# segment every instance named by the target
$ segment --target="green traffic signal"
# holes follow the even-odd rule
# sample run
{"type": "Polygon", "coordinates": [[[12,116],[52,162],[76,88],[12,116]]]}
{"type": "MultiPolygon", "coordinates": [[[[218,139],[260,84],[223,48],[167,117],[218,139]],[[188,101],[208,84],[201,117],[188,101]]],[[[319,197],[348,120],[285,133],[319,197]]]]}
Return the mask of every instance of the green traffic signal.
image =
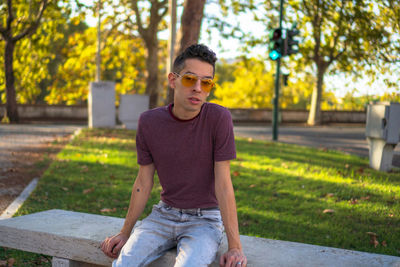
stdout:
{"type": "Polygon", "coordinates": [[[283,52],[284,48],[284,45],[282,37],[282,29],[278,28],[273,30],[270,33],[270,38],[269,51],[270,49],[269,55],[270,59],[275,61],[276,60],[282,57],[283,52]]]}
{"type": "Polygon", "coordinates": [[[269,54],[270,59],[272,59],[274,61],[280,58],[281,57],[281,53],[280,55],[276,50],[272,50],[269,54]]]}

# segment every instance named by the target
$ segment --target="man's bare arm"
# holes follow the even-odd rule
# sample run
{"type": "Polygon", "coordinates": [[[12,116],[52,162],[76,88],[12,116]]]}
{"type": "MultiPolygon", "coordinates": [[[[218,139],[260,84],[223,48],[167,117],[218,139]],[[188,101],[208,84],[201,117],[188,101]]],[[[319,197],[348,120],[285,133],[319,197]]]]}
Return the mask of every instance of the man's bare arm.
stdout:
{"type": "Polygon", "coordinates": [[[220,257],[220,266],[235,266],[239,261],[243,267],[247,265],[247,259],[243,253],[239,235],[238,221],[237,216],[236,204],[233,187],[230,174],[230,161],[223,161],[219,162],[215,162],[215,191],[221,212],[228,241],[228,251],[220,257]]]}
{"type": "Polygon", "coordinates": [[[102,251],[108,256],[113,258],[117,257],[119,252],[128,239],[135,224],[143,211],[145,207],[151,192],[153,186],[155,169],[154,164],[147,165],[140,165],[138,174],[135,182],[132,189],[131,197],[129,207],[125,221],[123,226],[120,232],[116,235],[105,239],[101,245],[102,251]]]}

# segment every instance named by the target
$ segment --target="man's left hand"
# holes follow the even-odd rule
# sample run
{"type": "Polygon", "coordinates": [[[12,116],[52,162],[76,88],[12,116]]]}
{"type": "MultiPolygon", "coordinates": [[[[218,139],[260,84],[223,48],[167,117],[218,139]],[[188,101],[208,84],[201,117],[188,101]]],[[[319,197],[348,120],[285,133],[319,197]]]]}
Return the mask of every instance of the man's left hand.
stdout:
{"type": "Polygon", "coordinates": [[[247,259],[242,250],[234,248],[232,249],[231,249],[222,255],[220,259],[220,266],[223,267],[246,267],[247,265],[247,259]]]}

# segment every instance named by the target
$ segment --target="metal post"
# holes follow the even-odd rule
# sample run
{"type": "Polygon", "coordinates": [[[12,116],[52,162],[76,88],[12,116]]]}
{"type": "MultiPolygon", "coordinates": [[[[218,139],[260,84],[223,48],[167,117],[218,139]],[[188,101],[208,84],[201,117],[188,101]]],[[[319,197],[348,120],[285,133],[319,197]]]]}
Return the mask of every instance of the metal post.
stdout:
{"type": "Polygon", "coordinates": [[[175,0],[169,0],[169,10],[170,18],[171,20],[169,25],[168,26],[169,31],[168,48],[167,66],[166,67],[167,71],[166,72],[167,76],[172,70],[172,66],[174,58],[174,53],[176,38],[176,34],[177,14],[177,1],[175,0]]]}
{"type": "Polygon", "coordinates": [[[96,64],[96,68],[95,81],[98,82],[101,80],[101,0],[99,0],[98,3],[98,16],[97,35],[97,45],[96,64]]]}
{"type": "MultiPolygon", "coordinates": [[[[170,72],[172,72],[173,66],[173,61],[175,57],[174,53],[175,51],[176,35],[177,13],[177,0],[168,0],[170,18],[171,20],[168,27],[169,31],[168,48],[168,55],[166,65],[166,75],[167,77],[170,72]]],[[[168,104],[174,101],[174,91],[169,85],[167,89],[167,94],[165,104],[168,104]]]]}
{"type": "MultiPolygon", "coordinates": [[[[274,99],[273,104],[274,102],[273,115],[273,132],[272,130],[273,137],[273,141],[277,141],[278,139],[278,129],[279,99],[280,79],[280,70],[281,60],[279,57],[277,60],[276,70],[275,81],[275,92],[274,99]]],[[[279,24],[279,28],[282,29],[283,13],[283,0],[280,0],[280,11],[279,24]]]]}

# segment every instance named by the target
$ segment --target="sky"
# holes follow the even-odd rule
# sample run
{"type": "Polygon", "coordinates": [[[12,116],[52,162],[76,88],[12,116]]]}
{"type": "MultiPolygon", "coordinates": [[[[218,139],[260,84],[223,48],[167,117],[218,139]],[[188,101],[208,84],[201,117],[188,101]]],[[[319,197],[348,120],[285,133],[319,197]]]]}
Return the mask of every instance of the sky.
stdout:
{"type": "MultiPolygon", "coordinates": [[[[352,77],[347,77],[346,75],[340,74],[341,75],[330,76],[326,75],[324,80],[325,82],[326,89],[333,92],[338,97],[342,97],[349,92],[354,92],[354,96],[366,95],[364,94],[375,95],[380,95],[384,92],[396,92],[396,88],[388,89],[382,80],[386,79],[395,79],[392,77],[383,75],[377,79],[377,81],[370,85],[368,79],[364,79],[354,82],[352,77]]],[[[208,45],[211,49],[217,53],[218,58],[233,59],[242,54],[240,51],[241,44],[239,40],[231,38],[227,40],[223,38],[217,30],[212,29],[212,38],[205,32],[209,26],[206,20],[203,20],[202,29],[199,42],[208,45]]],[[[262,35],[266,30],[264,25],[254,22],[251,14],[242,14],[239,18],[241,28],[244,32],[248,32],[258,36],[262,35]]],[[[266,56],[268,52],[268,43],[263,46],[259,46],[252,50],[248,56],[252,56],[258,58],[267,58],[266,56]]],[[[213,4],[206,4],[204,12],[206,14],[218,14],[218,8],[213,4]]],[[[88,16],[87,19],[87,23],[91,26],[95,26],[97,22],[95,18],[88,16]]],[[[158,38],[166,40],[168,39],[168,30],[160,33],[158,38]]],[[[234,17],[227,17],[228,21],[235,23],[238,18],[234,17]]],[[[180,20],[180,15],[182,11],[182,8],[178,8],[178,23],[180,20]]],[[[271,61],[268,63],[274,65],[271,67],[275,68],[274,63],[271,61]]]]}

